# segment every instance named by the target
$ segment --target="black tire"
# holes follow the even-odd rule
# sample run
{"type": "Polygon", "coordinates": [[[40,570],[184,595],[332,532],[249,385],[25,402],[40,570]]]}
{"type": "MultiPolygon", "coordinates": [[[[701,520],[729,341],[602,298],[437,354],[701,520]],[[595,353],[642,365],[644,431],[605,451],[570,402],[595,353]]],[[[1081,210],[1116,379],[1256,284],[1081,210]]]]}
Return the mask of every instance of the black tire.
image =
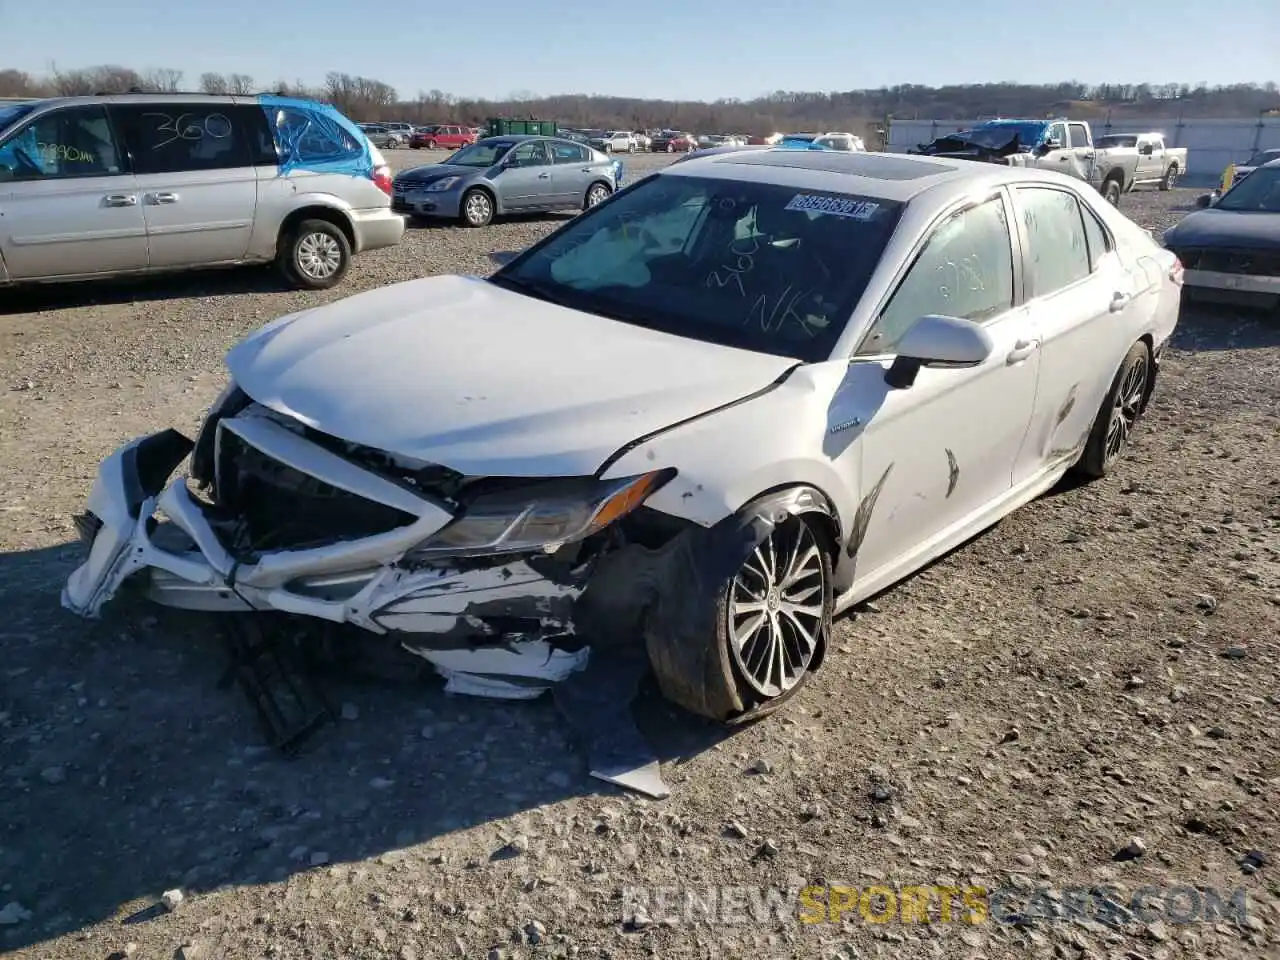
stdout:
{"type": "Polygon", "coordinates": [[[611,195],[612,191],[608,184],[602,181],[598,181],[590,185],[584,196],[582,210],[588,210],[607,199],[611,195]]]}
{"type": "Polygon", "coordinates": [[[460,220],[464,226],[475,228],[483,227],[491,223],[494,216],[494,200],[488,192],[480,188],[472,188],[462,195],[460,206],[460,220]]]}
{"type": "Polygon", "coordinates": [[[1159,185],[1159,190],[1165,192],[1169,191],[1175,186],[1179,173],[1179,169],[1177,163],[1171,163],[1159,185]]]}
{"type": "Polygon", "coordinates": [[[1104,199],[1112,205],[1118,207],[1123,190],[1123,185],[1119,179],[1113,177],[1104,181],[1100,191],[1104,199]]]}
{"type": "Polygon", "coordinates": [[[1132,346],[1124,358],[1100,407],[1084,449],[1072,471],[1086,479],[1097,479],[1107,476],[1122,457],[1131,435],[1146,407],[1150,393],[1155,369],[1149,348],[1145,342],[1139,341],[1132,346]]]}
{"type": "Polygon", "coordinates": [[[277,265],[287,281],[295,288],[317,290],[331,288],[340,282],[349,268],[352,256],[351,245],[343,231],[332,222],[309,218],[300,222],[282,236],[278,245],[277,265]]]}
{"type": "Polygon", "coordinates": [[[665,695],[681,705],[716,720],[735,725],[757,720],[779,709],[802,689],[823,657],[830,638],[834,601],[831,555],[816,518],[789,515],[747,560],[736,576],[724,583],[716,593],[712,632],[700,651],[685,651],[679,659],[691,676],[665,677],[662,663],[654,661],[655,672],[665,695]],[[803,574],[781,589],[776,580],[785,584],[787,557],[795,558],[803,574]],[[788,593],[794,599],[790,614],[782,615],[780,604],[788,593]],[[774,576],[766,582],[768,557],[775,557],[774,576]],[[761,603],[759,622],[753,622],[755,611],[739,609],[761,603]],[[801,599],[812,612],[797,615],[801,599]],[[780,653],[780,661],[776,664],[769,654],[780,653]]]}
{"type": "Polygon", "coordinates": [[[437,149],[437,144],[435,140],[431,139],[426,141],[425,148],[429,150],[433,150],[437,149]]]}

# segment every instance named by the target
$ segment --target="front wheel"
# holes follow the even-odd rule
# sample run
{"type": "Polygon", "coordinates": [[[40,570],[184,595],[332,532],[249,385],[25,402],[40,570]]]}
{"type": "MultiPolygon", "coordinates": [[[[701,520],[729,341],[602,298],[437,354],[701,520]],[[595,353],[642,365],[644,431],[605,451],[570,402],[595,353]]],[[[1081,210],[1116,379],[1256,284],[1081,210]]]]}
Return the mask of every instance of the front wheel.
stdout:
{"type": "Polygon", "coordinates": [[[666,153],[673,153],[675,149],[673,144],[669,143],[666,146],[666,153]]]}
{"type": "Polygon", "coordinates": [[[704,638],[702,651],[687,651],[679,658],[685,675],[670,677],[671,662],[651,647],[651,659],[664,694],[685,707],[718,720],[735,724],[754,720],[776,710],[800,690],[823,655],[830,635],[834,602],[831,559],[813,518],[789,515],[748,556],[736,574],[719,588],[715,601],[712,633],[704,638]]]}
{"type": "Polygon", "coordinates": [[[304,220],[281,240],[277,257],[278,266],[288,282],[296,288],[318,290],[331,288],[340,281],[348,270],[352,256],[350,243],[344,233],[332,223],[322,220],[304,220]]]}
{"type": "Polygon", "coordinates": [[[1175,186],[1179,172],[1177,164],[1171,164],[1164,176],[1159,185],[1159,190],[1167,192],[1171,190],[1175,186]]]}
{"type": "Polygon", "coordinates": [[[1122,185],[1118,179],[1108,179],[1103,183],[1101,191],[1103,198],[1113,206],[1118,207],[1122,191],[1122,185]]]}
{"type": "Polygon", "coordinates": [[[425,148],[429,150],[434,150],[437,148],[437,144],[435,140],[428,140],[425,144],[425,148]]]}
{"type": "Polygon", "coordinates": [[[1153,369],[1150,353],[1145,342],[1139,341],[1131,347],[1121,364],[1097,414],[1084,450],[1073,470],[1084,477],[1095,479],[1104,477],[1110,473],[1125,451],[1132,433],[1145,408],[1150,392],[1153,369]]]}
{"type": "Polygon", "coordinates": [[[492,221],[494,213],[493,201],[488,193],[481,189],[475,188],[470,190],[462,197],[461,206],[461,217],[463,224],[469,227],[477,228],[485,226],[492,221]]]}

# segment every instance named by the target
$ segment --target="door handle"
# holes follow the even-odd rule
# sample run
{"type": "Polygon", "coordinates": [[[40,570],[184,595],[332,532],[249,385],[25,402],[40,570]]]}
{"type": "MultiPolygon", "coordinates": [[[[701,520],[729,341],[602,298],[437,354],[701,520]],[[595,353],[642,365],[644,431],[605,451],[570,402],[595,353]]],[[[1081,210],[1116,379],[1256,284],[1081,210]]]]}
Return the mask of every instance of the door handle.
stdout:
{"type": "Polygon", "coordinates": [[[150,202],[154,204],[171,204],[179,201],[179,195],[171,192],[161,192],[149,195],[150,202]]]}
{"type": "Polygon", "coordinates": [[[1131,295],[1122,291],[1116,291],[1113,295],[1109,308],[1111,313],[1121,312],[1128,304],[1132,298],[1131,295]]]}
{"type": "Polygon", "coordinates": [[[105,205],[109,207],[123,207],[136,206],[138,202],[137,196],[133,195],[110,195],[105,198],[105,205]]]}
{"type": "Polygon", "coordinates": [[[1037,350],[1039,349],[1041,342],[1038,338],[1028,340],[1020,340],[1016,342],[1013,348],[1006,357],[1006,363],[1010,365],[1018,363],[1024,360],[1037,350]]]}

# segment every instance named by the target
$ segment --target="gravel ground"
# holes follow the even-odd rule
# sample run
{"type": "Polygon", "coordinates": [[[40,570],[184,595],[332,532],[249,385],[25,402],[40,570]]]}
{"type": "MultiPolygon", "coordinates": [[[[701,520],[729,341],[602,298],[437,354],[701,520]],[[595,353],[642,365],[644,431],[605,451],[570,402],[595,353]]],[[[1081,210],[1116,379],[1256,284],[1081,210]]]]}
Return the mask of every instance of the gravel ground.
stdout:
{"type": "MultiPolygon", "coordinates": [[[[645,801],[590,779],[551,706],[445,698],[438,683],[335,682],[344,717],[291,762],[267,752],[237,691],[217,689],[221,654],[207,619],[123,605],[92,625],[59,610],[58,589],[78,556],[67,517],[81,508],[100,459],[127,438],[172,424],[192,431],[224,381],[221,354],[245,332],[277,315],[382,284],[444,271],[489,272],[489,252],[522,247],[565,219],[541,216],[480,229],[412,228],[401,247],[360,257],[343,287],[328,294],[284,292],[261,269],[0,296],[0,592],[4,612],[0,704],[0,948],[16,957],[606,957],[1251,958],[1278,956],[1280,910],[1280,323],[1230,310],[1186,311],[1153,406],[1117,476],[1086,487],[1055,491],[837,625],[834,654],[806,692],[783,713],[731,736],[644,695],[638,713],[674,790],[668,801],[645,801]],[[1012,889],[1184,887],[1163,911],[1070,921],[961,922],[873,924],[855,908],[841,921],[810,925],[742,909],[756,890],[843,882],[856,886],[932,884],[1012,889]],[[725,887],[715,924],[650,904],[624,924],[624,888],[677,886],[700,897],[725,887]],[[1188,887],[1245,892],[1248,916],[1186,923],[1188,887]],[[186,895],[170,912],[157,904],[171,888],[186,895]]],[[[1194,192],[1132,194],[1123,207],[1143,225],[1161,230],[1185,211],[1194,192]]],[[[635,157],[633,173],[667,158],[635,157]]]]}

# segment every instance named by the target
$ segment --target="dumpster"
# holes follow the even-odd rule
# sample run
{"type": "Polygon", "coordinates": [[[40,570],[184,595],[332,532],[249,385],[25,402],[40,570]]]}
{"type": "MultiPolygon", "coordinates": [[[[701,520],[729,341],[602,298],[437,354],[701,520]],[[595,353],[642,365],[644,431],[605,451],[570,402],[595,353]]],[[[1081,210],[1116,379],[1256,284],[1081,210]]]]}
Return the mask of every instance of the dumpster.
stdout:
{"type": "Polygon", "coordinates": [[[558,125],[555,121],[530,119],[498,118],[489,118],[486,123],[488,136],[524,135],[556,136],[558,125]]]}

